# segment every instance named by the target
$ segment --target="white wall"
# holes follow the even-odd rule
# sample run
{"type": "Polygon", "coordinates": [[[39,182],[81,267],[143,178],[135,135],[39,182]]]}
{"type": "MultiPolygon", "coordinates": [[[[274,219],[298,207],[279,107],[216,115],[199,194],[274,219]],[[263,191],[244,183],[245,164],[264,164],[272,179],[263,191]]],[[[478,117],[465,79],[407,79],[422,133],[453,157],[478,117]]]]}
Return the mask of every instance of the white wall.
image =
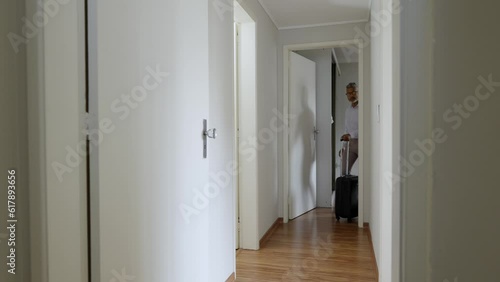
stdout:
{"type": "MultiPolygon", "coordinates": [[[[39,35],[30,40],[26,47],[27,67],[28,124],[29,148],[29,183],[34,183],[37,185],[29,185],[30,201],[30,231],[31,235],[30,242],[31,276],[31,281],[48,282],[48,261],[47,242],[48,238],[46,213],[47,211],[47,186],[45,161],[46,157],[45,150],[46,146],[45,133],[45,94],[43,90],[45,83],[42,75],[44,66],[43,61],[44,57],[43,36],[39,35]]],[[[26,1],[26,15],[33,15],[38,11],[39,7],[38,3],[31,1],[26,1]]]]}
{"type": "Polygon", "coordinates": [[[372,211],[370,225],[372,229],[372,237],[379,270],[379,281],[399,281],[400,224],[399,197],[400,190],[399,183],[392,181],[391,176],[398,171],[400,151],[400,119],[399,114],[400,110],[399,61],[399,16],[400,11],[398,1],[382,0],[372,1],[371,21],[372,31],[371,37],[372,53],[372,114],[372,169],[373,167],[372,211]],[[380,115],[377,113],[380,105],[380,115]]]}
{"type": "Polygon", "coordinates": [[[446,0],[434,2],[434,36],[435,40],[433,78],[433,128],[443,128],[449,139],[442,145],[438,145],[433,160],[431,247],[432,281],[439,281],[458,277],[460,281],[480,280],[487,281],[498,280],[500,276],[499,261],[500,245],[498,241],[500,237],[500,226],[498,222],[500,207],[497,201],[500,197],[498,173],[498,162],[500,155],[498,126],[500,102],[499,96],[500,90],[500,41],[498,36],[489,36],[496,33],[500,20],[494,12],[500,10],[500,3],[496,1],[482,1],[480,6],[470,2],[458,2],[446,0]],[[449,114],[448,110],[455,104],[463,105],[471,117],[461,118],[456,112],[449,114]],[[489,98],[480,98],[490,93],[489,98]],[[466,229],[460,225],[467,223],[466,229]],[[483,81],[492,81],[489,85],[483,81]],[[461,67],[457,68],[458,61],[461,67]],[[440,17],[445,12],[446,16],[440,17]]]}
{"type": "Polygon", "coordinates": [[[332,168],[331,129],[331,123],[332,87],[331,76],[332,60],[331,49],[325,49],[323,50],[310,50],[298,51],[297,53],[315,62],[316,64],[316,123],[317,129],[321,131],[317,136],[316,166],[317,170],[317,188],[316,207],[331,207],[332,181],[332,168]]]}
{"type": "MultiPolygon", "coordinates": [[[[437,143],[433,154],[429,158],[424,154],[427,163],[431,162],[431,170],[421,171],[421,166],[416,165],[416,173],[409,178],[406,212],[410,221],[406,225],[407,245],[418,243],[409,241],[415,236],[426,236],[427,252],[420,251],[414,254],[409,246],[405,254],[405,281],[423,281],[417,271],[423,269],[427,274],[426,281],[497,281],[500,274],[498,263],[500,227],[497,223],[500,212],[498,201],[500,194],[498,187],[498,161],[500,150],[497,145],[498,123],[500,64],[498,53],[500,42],[497,36],[489,36],[495,33],[500,21],[495,15],[500,7],[498,1],[483,1],[479,7],[477,3],[449,1],[426,1],[419,5],[405,1],[408,7],[412,7],[404,32],[416,31],[426,40],[435,39],[431,52],[415,48],[417,56],[430,64],[419,65],[415,74],[407,77],[410,94],[420,89],[422,84],[430,88],[430,95],[411,97],[405,97],[413,115],[406,122],[408,130],[420,128],[419,122],[432,119],[427,131],[418,136],[410,136],[406,141],[408,158],[423,153],[414,141],[432,138],[431,130],[442,129],[443,142],[437,143]],[[427,220],[425,229],[410,237],[414,223],[418,226],[423,223],[413,216],[422,209],[416,205],[423,202],[423,196],[427,197],[427,220]],[[416,179],[419,173],[432,181],[428,185],[420,185],[421,192],[416,192],[416,179]],[[412,105],[411,100],[421,105],[425,104],[431,110],[421,111],[412,105]],[[430,28],[420,23],[430,20],[432,24],[430,28]],[[415,13],[426,8],[434,13],[415,13]],[[462,115],[455,112],[454,107],[463,109],[462,115]],[[488,86],[481,77],[488,81],[490,74],[492,83],[488,86]],[[414,201],[410,195],[419,195],[414,201]]],[[[408,74],[416,67],[411,56],[404,66],[408,74]]]]}
{"type": "MultiPolygon", "coordinates": [[[[403,2],[402,21],[402,39],[401,43],[402,57],[402,101],[401,105],[402,119],[402,158],[408,160],[411,152],[418,148],[414,141],[421,140],[431,135],[432,129],[432,84],[432,23],[429,19],[432,15],[432,8],[431,1],[417,1],[407,0],[403,2]]],[[[409,166],[402,164],[401,173],[405,181],[402,181],[402,234],[402,245],[404,253],[402,260],[402,268],[403,272],[402,281],[415,282],[435,280],[429,280],[430,269],[428,236],[430,229],[430,202],[429,193],[432,185],[431,170],[431,156],[422,164],[411,170],[409,166]]],[[[453,281],[454,277],[449,276],[448,280],[453,281]]]]}
{"type": "MultiPolygon", "coordinates": [[[[357,24],[349,24],[320,27],[285,30],[279,31],[278,62],[278,106],[281,110],[283,106],[283,46],[294,44],[311,43],[359,39],[369,41],[369,33],[365,32],[365,23],[359,23],[357,24]]],[[[363,112],[365,113],[364,118],[365,124],[370,124],[371,103],[370,71],[370,46],[368,43],[362,50],[365,62],[363,71],[364,75],[364,87],[365,96],[363,112]]],[[[365,221],[369,220],[370,206],[371,183],[367,183],[365,191],[364,208],[365,221]]],[[[365,156],[365,166],[363,170],[366,179],[371,179],[371,169],[370,160],[371,156],[365,156]]],[[[370,145],[371,135],[369,131],[366,131],[364,137],[364,151],[368,153],[371,149],[370,145]]],[[[282,204],[283,183],[279,182],[279,187],[280,197],[279,206],[280,216],[282,216],[282,204]]],[[[281,150],[278,153],[279,168],[282,167],[283,158],[281,150]]],[[[279,132],[278,137],[279,144],[283,144],[283,134],[279,132]]],[[[283,171],[278,171],[279,179],[283,179],[283,171]]]]}
{"type": "MultiPolygon", "coordinates": [[[[358,77],[358,63],[344,63],[340,64],[341,76],[336,75],[336,79],[335,114],[336,131],[335,150],[335,173],[336,177],[340,176],[342,164],[340,157],[338,157],[338,153],[341,149],[344,143],[340,141],[340,137],[345,133],[345,113],[347,108],[352,105],[347,99],[346,94],[346,85],[351,82],[356,82],[359,86],[358,77]]],[[[359,159],[355,162],[350,174],[359,175],[359,159]]]]}
{"type": "Polygon", "coordinates": [[[276,220],[279,214],[278,205],[278,176],[277,172],[278,158],[277,136],[274,121],[278,116],[273,110],[277,110],[281,109],[277,104],[277,96],[278,82],[276,70],[277,70],[278,52],[278,31],[269,17],[257,0],[251,0],[249,1],[239,1],[241,5],[253,19],[256,23],[256,44],[257,62],[256,66],[257,98],[256,102],[257,112],[257,129],[259,142],[257,160],[258,190],[258,234],[259,240],[263,236],[276,220]]]}
{"type": "Polygon", "coordinates": [[[2,228],[0,230],[0,265],[2,265],[0,273],[0,280],[5,282],[24,281],[31,281],[30,272],[30,240],[29,217],[28,168],[27,103],[26,56],[26,44],[20,44],[17,54],[6,35],[11,34],[22,35],[21,29],[22,25],[21,19],[25,14],[25,5],[23,1],[5,1],[0,4],[0,50],[0,85],[2,85],[0,92],[0,131],[2,135],[0,139],[0,170],[3,184],[0,193],[0,220],[2,228]],[[6,228],[6,223],[9,218],[7,209],[8,193],[7,184],[8,170],[16,169],[15,178],[16,214],[19,221],[16,224],[16,257],[15,276],[6,271],[10,268],[7,264],[11,246],[7,245],[10,234],[6,228]]]}

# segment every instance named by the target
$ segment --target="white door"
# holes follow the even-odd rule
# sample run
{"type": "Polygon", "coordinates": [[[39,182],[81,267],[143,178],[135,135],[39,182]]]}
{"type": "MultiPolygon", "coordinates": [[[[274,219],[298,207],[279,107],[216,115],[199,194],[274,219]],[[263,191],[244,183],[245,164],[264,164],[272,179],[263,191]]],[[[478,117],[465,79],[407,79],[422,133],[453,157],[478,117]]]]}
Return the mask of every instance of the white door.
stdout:
{"type": "MultiPolygon", "coordinates": [[[[236,256],[235,249],[235,213],[233,176],[237,174],[234,161],[234,138],[235,134],[234,107],[234,87],[233,83],[234,71],[234,59],[233,55],[234,49],[234,22],[232,13],[226,13],[221,19],[209,0],[210,25],[209,40],[209,88],[210,92],[209,99],[209,127],[217,129],[217,138],[209,140],[208,145],[209,178],[210,192],[206,197],[211,201],[206,211],[208,215],[208,252],[209,256],[204,258],[208,261],[209,276],[198,280],[184,279],[171,281],[202,281],[213,282],[226,281],[234,269],[236,256]]],[[[197,272],[196,268],[191,268],[190,271],[197,272]]],[[[206,1],[192,0],[196,3],[206,1]]],[[[179,30],[184,32],[184,26],[179,30]]],[[[197,26],[198,30],[202,26],[197,26]]],[[[192,258],[193,253],[189,253],[192,258]]]]}
{"type": "MultiPolygon", "coordinates": [[[[221,187],[220,192],[209,185],[209,169],[218,171],[227,158],[221,154],[220,146],[231,146],[232,122],[221,124],[222,112],[232,108],[232,65],[224,63],[217,71],[224,71],[229,80],[216,85],[221,80],[217,78],[209,83],[209,68],[210,54],[207,24],[211,5],[199,0],[177,1],[150,0],[121,2],[117,0],[103,1],[93,0],[90,12],[90,46],[91,112],[101,124],[101,138],[97,135],[92,139],[100,144],[92,153],[92,261],[93,281],[220,281],[230,274],[215,273],[232,271],[231,261],[216,269],[208,261],[220,262],[219,254],[230,253],[223,258],[233,257],[232,194],[231,188],[221,187]],[[203,119],[208,119],[208,126],[220,130],[219,138],[209,140],[208,159],[203,158],[203,119]],[[229,96],[216,99],[208,94],[222,87],[229,96]],[[212,104],[219,106],[220,114],[216,115],[209,109],[212,104]],[[220,252],[214,256],[212,245],[220,252]],[[229,98],[227,102],[220,104],[223,98],[229,98]],[[211,225],[213,217],[218,223],[211,225]]],[[[229,22],[227,49],[231,52],[231,26],[229,22]]]]}
{"type": "Polygon", "coordinates": [[[293,52],[290,53],[289,106],[289,112],[291,116],[289,134],[289,173],[290,179],[289,218],[292,219],[313,209],[316,207],[316,138],[315,134],[316,124],[316,70],[315,63],[293,52]]]}

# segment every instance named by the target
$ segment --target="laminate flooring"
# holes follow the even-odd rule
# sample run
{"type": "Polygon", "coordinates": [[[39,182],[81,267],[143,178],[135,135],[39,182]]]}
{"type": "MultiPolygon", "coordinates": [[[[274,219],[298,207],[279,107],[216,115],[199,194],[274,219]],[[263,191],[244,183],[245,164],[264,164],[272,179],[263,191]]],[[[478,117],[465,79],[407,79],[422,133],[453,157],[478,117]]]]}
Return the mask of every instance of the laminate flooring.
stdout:
{"type": "Polygon", "coordinates": [[[337,222],[330,208],[317,208],[291,221],[287,224],[282,224],[278,227],[264,247],[258,251],[242,250],[237,251],[237,265],[236,282],[279,281],[293,282],[298,281],[313,281],[320,282],[324,281],[341,282],[353,281],[360,282],[369,282],[378,281],[377,274],[369,232],[366,227],[362,229],[358,228],[356,222],[349,223],[345,220],[337,222]]]}

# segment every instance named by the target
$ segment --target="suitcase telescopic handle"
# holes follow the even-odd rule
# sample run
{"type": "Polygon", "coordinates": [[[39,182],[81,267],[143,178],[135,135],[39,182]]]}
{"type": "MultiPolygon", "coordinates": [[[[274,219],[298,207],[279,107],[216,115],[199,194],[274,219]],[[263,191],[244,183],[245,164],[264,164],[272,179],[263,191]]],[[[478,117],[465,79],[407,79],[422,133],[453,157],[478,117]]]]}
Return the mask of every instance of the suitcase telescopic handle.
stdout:
{"type": "Polygon", "coordinates": [[[347,150],[345,155],[346,167],[345,175],[344,176],[351,174],[349,172],[349,161],[350,145],[350,141],[348,140],[344,140],[344,141],[346,144],[347,150]]]}

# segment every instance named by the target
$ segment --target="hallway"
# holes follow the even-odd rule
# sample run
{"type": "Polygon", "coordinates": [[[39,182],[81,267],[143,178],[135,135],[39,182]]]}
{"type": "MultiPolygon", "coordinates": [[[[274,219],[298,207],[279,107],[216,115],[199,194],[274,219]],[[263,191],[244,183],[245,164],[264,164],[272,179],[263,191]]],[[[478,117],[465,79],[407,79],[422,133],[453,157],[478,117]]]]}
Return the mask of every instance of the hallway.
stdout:
{"type": "Polygon", "coordinates": [[[356,281],[360,282],[377,281],[372,249],[367,229],[358,229],[356,224],[349,224],[345,221],[337,222],[329,208],[321,208],[312,211],[284,225],[279,226],[265,246],[258,251],[240,250],[237,255],[237,277],[236,281],[241,282],[254,281],[285,281],[289,282],[298,281],[356,281]]]}

